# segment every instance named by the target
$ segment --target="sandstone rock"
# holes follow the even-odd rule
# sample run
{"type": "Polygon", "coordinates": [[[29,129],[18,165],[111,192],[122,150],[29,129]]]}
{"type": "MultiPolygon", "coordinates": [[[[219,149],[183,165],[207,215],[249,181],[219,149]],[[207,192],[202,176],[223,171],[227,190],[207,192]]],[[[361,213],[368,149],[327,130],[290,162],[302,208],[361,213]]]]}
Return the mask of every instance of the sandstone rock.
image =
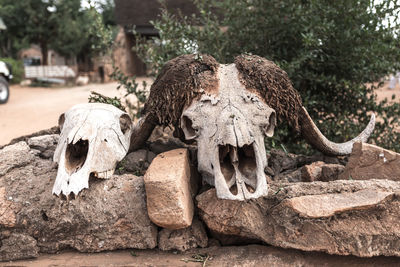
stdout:
{"type": "Polygon", "coordinates": [[[321,161],[318,161],[313,163],[309,165],[306,165],[301,168],[301,181],[305,182],[322,181],[326,181],[324,182],[338,180],[339,178],[339,174],[342,173],[345,167],[343,165],[337,164],[327,164],[321,161]]]}
{"type": "Polygon", "coordinates": [[[173,250],[186,251],[186,250],[198,247],[206,247],[208,243],[208,238],[206,232],[202,223],[198,219],[194,219],[191,226],[183,229],[174,230],[164,229],[159,232],[158,241],[158,247],[162,250],[173,250]]]}
{"type": "Polygon", "coordinates": [[[400,181],[400,154],[374,145],[363,143],[355,143],[347,165],[344,171],[339,178],[344,180],[351,179],[358,180],[379,179],[387,179],[400,181]]]}
{"type": "Polygon", "coordinates": [[[308,251],[320,251],[340,255],[353,255],[361,257],[368,257],[381,255],[388,256],[400,256],[400,182],[379,180],[359,181],[340,181],[327,182],[319,182],[287,184],[283,185],[271,184],[268,197],[246,202],[241,202],[217,199],[214,188],[197,196],[197,204],[201,218],[212,232],[226,236],[232,236],[238,238],[258,240],[274,246],[285,248],[293,248],[308,251]]]}
{"type": "Polygon", "coordinates": [[[180,229],[185,228],[191,225],[194,212],[194,208],[191,191],[191,174],[189,158],[187,149],[178,149],[159,154],[153,161],[144,177],[147,199],[147,209],[150,219],[159,226],[169,229],[180,229]]]}
{"type": "Polygon", "coordinates": [[[44,158],[52,158],[53,155],[57,145],[59,138],[59,134],[50,134],[48,135],[39,136],[33,137],[28,139],[27,143],[31,149],[34,149],[39,151],[38,155],[44,158]]]}
{"type": "Polygon", "coordinates": [[[15,144],[7,146],[0,150],[0,176],[5,175],[9,171],[14,168],[23,166],[29,164],[33,160],[34,156],[26,142],[21,141],[15,144]]]}
{"type": "MultiPolygon", "coordinates": [[[[0,260],[6,260],[35,257],[38,251],[43,252],[54,253],[69,247],[84,252],[95,252],[107,250],[130,248],[153,248],[157,246],[157,228],[150,220],[147,214],[143,178],[128,174],[122,175],[115,175],[108,180],[90,180],[90,190],[85,190],[73,199],[63,199],[52,195],[52,188],[57,171],[52,161],[32,155],[26,143],[22,142],[15,145],[11,150],[9,145],[0,151],[0,155],[7,159],[12,158],[17,154],[21,160],[4,174],[0,174],[0,212],[7,212],[0,217],[0,260]]],[[[4,168],[3,161],[0,165],[4,168]]]]}
{"type": "Polygon", "coordinates": [[[303,182],[311,182],[320,180],[322,172],[322,166],[326,164],[325,163],[321,161],[318,161],[311,164],[303,166],[301,170],[301,177],[303,182]]]}

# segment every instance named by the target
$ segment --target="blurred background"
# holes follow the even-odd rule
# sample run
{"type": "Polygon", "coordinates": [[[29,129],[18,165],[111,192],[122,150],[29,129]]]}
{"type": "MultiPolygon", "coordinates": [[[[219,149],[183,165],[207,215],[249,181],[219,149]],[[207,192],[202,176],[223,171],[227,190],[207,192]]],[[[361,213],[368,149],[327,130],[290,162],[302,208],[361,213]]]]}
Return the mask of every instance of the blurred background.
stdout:
{"type": "MultiPolygon", "coordinates": [[[[114,0],[89,1],[79,0],[0,0],[0,75],[0,101],[6,102],[0,105],[0,145],[7,144],[11,139],[55,126],[59,115],[75,104],[89,101],[110,103],[128,111],[134,117],[140,117],[140,112],[152,82],[166,61],[183,54],[210,54],[222,63],[232,63],[235,56],[242,53],[255,54],[273,61],[287,72],[295,87],[301,94],[303,103],[320,129],[329,139],[339,142],[350,139],[359,133],[366,125],[372,112],[378,116],[376,128],[370,142],[400,152],[399,102],[400,90],[399,80],[400,60],[399,21],[400,1],[292,0],[247,0],[243,1],[223,0],[114,0]],[[1,62],[12,74],[12,80],[2,67],[1,62]],[[1,90],[7,87],[9,95],[5,95],[1,90]]],[[[311,148],[282,121],[273,137],[268,140],[267,148],[281,148],[288,151],[309,153],[311,148]]]]}

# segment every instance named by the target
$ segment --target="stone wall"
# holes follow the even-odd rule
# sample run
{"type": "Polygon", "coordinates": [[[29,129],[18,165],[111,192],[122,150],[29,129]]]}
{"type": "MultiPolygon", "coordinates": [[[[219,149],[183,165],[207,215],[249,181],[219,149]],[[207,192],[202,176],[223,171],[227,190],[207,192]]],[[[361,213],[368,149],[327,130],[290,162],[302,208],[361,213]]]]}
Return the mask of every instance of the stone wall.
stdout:
{"type": "MultiPolygon", "coordinates": [[[[337,180],[347,162],[346,158],[334,158],[317,155],[308,157],[276,151],[270,152],[268,169],[269,193],[267,197],[242,202],[216,199],[215,189],[204,185],[198,190],[195,170],[196,158],[195,146],[187,146],[171,136],[171,131],[156,129],[145,149],[130,153],[117,167],[116,173],[110,180],[90,179],[90,188],[66,199],[53,196],[51,192],[58,166],[51,160],[59,137],[54,129],[50,132],[42,132],[37,136],[23,137],[0,149],[0,261],[37,257],[40,252],[53,253],[72,248],[82,252],[95,252],[128,248],[172,250],[183,251],[198,247],[253,244],[265,244],[280,248],[291,248],[296,256],[300,251],[319,252],[320,257],[326,253],[334,255],[352,255],[360,257],[391,256],[400,257],[400,182],[385,179],[375,180],[337,180]],[[169,229],[157,226],[149,217],[143,176],[154,158],[169,155],[160,153],[177,148],[187,149],[190,153],[180,153],[191,162],[183,165],[181,174],[186,175],[194,202],[194,217],[189,228],[169,229]]],[[[164,187],[165,195],[169,194],[168,187],[164,187]]]]}

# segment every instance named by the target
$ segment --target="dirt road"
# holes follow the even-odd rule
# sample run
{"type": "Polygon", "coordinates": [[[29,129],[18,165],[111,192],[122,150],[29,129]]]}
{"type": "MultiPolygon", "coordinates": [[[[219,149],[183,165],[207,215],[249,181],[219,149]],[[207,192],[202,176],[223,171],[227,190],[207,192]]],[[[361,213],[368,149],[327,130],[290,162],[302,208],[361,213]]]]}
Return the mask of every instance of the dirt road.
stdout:
{"type": "MultiPolygon", "coordinates": [[[[117,82],[102,84],[93,84],[82,86],[63,88],[49,88],[31,87],[11,86],[10,91],[10,98],[7,104],[0,105],[0,145],[6,144],[13,138],[33,133],[38,131],[56,126],[58,121],[58,117],[72,106],[79,103],[87,103],[91,91],[95,91],[104,95],[112,97],[117,96],[122,96],[123,92],[117,89],[117,82]]],[[[146,79],[147,83],[152,80],[146,79]]]]}

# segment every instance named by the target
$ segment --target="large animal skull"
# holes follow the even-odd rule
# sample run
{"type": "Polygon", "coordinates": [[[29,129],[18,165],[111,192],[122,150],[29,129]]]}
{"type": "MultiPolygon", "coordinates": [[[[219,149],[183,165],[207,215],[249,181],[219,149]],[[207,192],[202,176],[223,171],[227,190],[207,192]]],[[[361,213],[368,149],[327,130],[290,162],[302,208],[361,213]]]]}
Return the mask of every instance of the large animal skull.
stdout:
{"type": "Polygon", "coordinates": [[[207,55],[196,56],[192,55],[182,55],[166,63],[151,88],[149,97],[145,105],[144,115],[135,128],[131,143],[131,150],[139,148],[147,139],[156,125],[175,125],[179,137],[188,140],[196,140],[198,148],[198,168],[206,182],[216,187],[218,197],[224,199],[242,200],[256,198],[267,195],[268,190],[264,168],[268,165],[264,143],[264,137],[272,137],[277,118],[280,122],[285,121],[309,143],[324,154],[331,155],[346,155],[351,153],[354,142],[366,142],[374,128],[376,118],[373,114],[366,128],[356,137],[344,143],[335,143],[328,140],[317,127],[302,104],[300,95],[293,87],[287,74],[272,62],[258,56],[242,55],[235,58],[235,63],[228,65],[219,64],[215,59],[207,55]],[[182,129],[183,135],[179,134],[182,129]]]}
{"type": "Polygon", "coordinates": [[[276,120],[275,111],[267,105],[254,93],[247,91],[238,79],[238,72],[234,64],[221,65],[218,71],[219,85],[219,95],[203,94],[200,100],[194,102],[182,113],[181,126],[187,140],[196,139],[198,147],[198,168],[205,180],[216,187],[218,198],[241,200],[255,198],[266,195],[268,191],[264,170],[267,165],[267,161],[264,138],[273,136],[276,120]]]}
{"type": "Polygon", "coordinates": [[[74,106],[59,118],[59,124],[61,131],[60,139],[54,155],[54,161],[58,163],[58,171],[55,183],[53,189],[54,194],[58,195],[62,193],[67,196],[71,193],[78,194],[83,188],[88,188],[89,177],[92,173],[95,177],[107,179],[111,177],[114,172],[117,162],[123,159],[128,152],[132,130],[132,121],[128,115],[115,107],[111,105],[96,103],[91,103],[87,104],[80,104],[74,106]]]}

